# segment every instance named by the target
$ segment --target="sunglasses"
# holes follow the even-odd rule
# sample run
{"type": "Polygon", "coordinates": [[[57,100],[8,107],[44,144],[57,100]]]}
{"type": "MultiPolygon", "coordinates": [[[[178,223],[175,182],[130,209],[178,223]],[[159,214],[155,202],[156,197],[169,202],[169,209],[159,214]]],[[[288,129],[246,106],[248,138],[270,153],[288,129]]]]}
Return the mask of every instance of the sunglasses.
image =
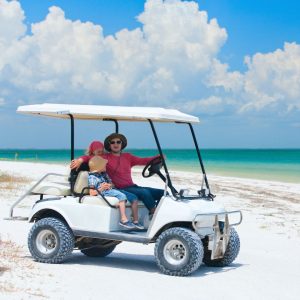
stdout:
{"type": "Polygon", "coordinates": [[[120,140],[116,141],[110,141],[110,144],[120,144],[123,142],[120,140]]]}

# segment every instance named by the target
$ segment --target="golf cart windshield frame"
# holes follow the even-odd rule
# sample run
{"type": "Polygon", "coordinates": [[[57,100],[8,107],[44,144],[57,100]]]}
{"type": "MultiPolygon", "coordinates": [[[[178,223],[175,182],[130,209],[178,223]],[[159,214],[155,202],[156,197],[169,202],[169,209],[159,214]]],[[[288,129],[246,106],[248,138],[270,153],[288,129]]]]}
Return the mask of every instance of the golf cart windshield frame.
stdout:
{"type": "MultiPolygon", "coordinates": [[[[183,196],[183,194],[179,194],[174,187],[171,180],[165,159],[162,150],[156,131],[152,120],[148,119],[153,133],[158,150],[162,160],[162,164],[166,175],[166,179],[173,196],[176,198],[195,199],[201,196],[187,197],[183,196]]],[[[207,194],[211,195],[209,186],[204,166],[200,151],[194,130],[192,124],[187,122],[178,122],[178,121],[174,123],[181,124],[185,124],[189,126],[192,136],[196,150],[202,173],[206,187],[209,193],[207,194]]],[[[74,145],[74,134],[75,136],[74,127],[74,118],[72,114],[68,114],[70,118],[71,124],[71,160],[75,159],[74,158],[74,154],[75,150],[74,145]]],[[[118,120],[114,119],[103,119],[103,121],[111,121],[115,123],[115,132],[118,133],[119,131],[119,127],[118,120]]]]}

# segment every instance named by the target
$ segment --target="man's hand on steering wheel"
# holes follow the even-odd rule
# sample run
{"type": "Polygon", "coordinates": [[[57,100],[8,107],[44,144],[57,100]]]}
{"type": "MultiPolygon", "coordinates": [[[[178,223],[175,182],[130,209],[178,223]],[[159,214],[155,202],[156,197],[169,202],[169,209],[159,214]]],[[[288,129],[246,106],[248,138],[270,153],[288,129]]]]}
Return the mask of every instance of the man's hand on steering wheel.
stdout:
{"type": "MultiPolygon", "coordinates": [[[[148,178],[159,172],[162,167],[162,160],[161,156],[158,156],[156,157],[147,163],[147,164],[144,168],[142,172],[142,176],[145,178],[148,178]],[[148,174],[146,173],[147,171],[148,173],[148,174]]],[[[165,159],[165,156],[164,157],[165,159]]]]}

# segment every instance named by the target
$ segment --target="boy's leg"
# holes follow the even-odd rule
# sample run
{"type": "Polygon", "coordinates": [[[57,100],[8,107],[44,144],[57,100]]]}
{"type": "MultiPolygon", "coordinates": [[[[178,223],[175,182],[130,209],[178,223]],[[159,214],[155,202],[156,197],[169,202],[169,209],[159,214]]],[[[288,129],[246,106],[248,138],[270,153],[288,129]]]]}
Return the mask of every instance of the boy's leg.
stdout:
{"type": "Polygon", "coordinates": [[[127,198],[125,194],[116,189],[112,189],[108,191],[107,195],[110,196],[116,197],[119,201],[119,202],[120,220],[119,225],[128,229],[132,229],[136,228],[136,224],[135,226],[131,221],[129,221],[126,215],[126,202],[127,198]]]}
{"type": "Polygon", "coordinates": [[[131,204],[133,220],[133,225],[134,225],[136,229],[143,230],[144,228],[144,226],[143,225],[139,223],[138,212],[138,201],[136,195],[123,190],[120,191],[122,192],[126,195],[127,199],[131,204]]]}
{"type": "Polygon", "coordinates": [[[132,214],[133,218],[133,222],[136,223],[138,222],[138,201],[136,195],[126,191],[122,190],[119,191],[123,193],[124,193],[127,199],[131,204],[132,214]]]}
{"type": "Polygon", "coordinates": [[[121,222],[125,223],[126,221],[127,223],[128,219],[126,215],[126,200],[121,200],[123,201],[119,201],[119,205],[120,217],[121,222]]]}
{"type": "Polygon", "coordinates": [[[105,191],[105,195],[108,196],[116,197],[119,201],[118,205],[120,213],[120,219],[123,223],[128,221],[128,219],[126,215],[126,195],[118,190],[114,189],[110,189],[112,190],[105,191]]]}

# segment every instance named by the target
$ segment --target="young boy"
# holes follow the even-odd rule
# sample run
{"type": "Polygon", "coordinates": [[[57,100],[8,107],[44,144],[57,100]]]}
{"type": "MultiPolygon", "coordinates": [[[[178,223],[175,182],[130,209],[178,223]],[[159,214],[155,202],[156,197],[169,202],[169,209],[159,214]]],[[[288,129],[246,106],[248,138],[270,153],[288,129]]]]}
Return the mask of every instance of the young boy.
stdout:
{"type": "Polygon", "coordinates": [[[91,189],[89,194],[93,196],[100,194],[104,196],[109,196],[116,197],[119,201],[118,205],[120,213],[120,219],[119,225],[126,228],[131,229],[145,229],[138,221],[138,202],[137,198],[134,194],[121,190],[115,189],[110,178],[106,172],[106,168],[107,160],[99,156],[93,156],[89,161],[89,165],[90,173],[89,171],[88,181],[89,187],[95,188],[97,190],[91,189]],[[131,204],[132,213],[133,217],[133,222],[129,221],[126,215],[126,200],[128,200],[131,204]]]}

